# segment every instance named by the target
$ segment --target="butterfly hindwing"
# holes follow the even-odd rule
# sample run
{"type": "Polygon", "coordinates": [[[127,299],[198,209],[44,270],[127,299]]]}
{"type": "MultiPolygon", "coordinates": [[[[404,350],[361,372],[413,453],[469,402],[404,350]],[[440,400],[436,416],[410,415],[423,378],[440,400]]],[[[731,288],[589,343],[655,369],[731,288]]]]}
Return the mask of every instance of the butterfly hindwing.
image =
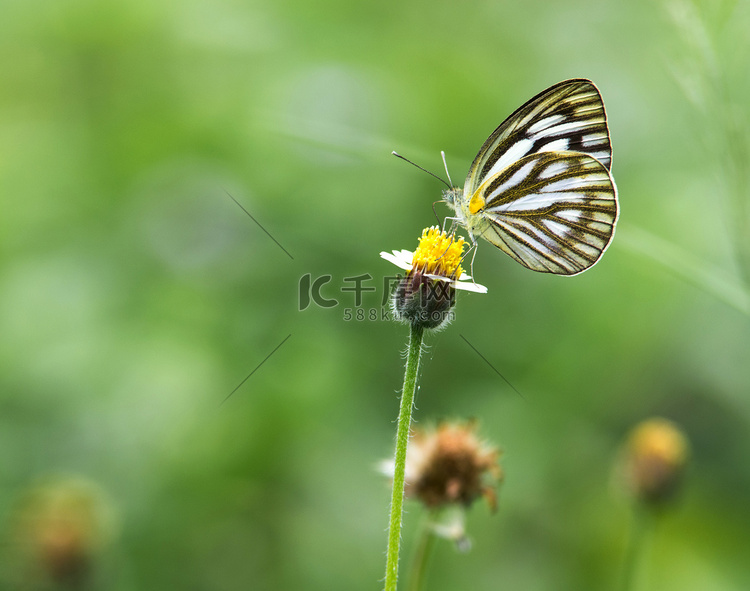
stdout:
{"type": "Polygon", "coordinates": [[[487,178],[501,172],[514,162],[534,153],[558,151],[569,151],[585,153],[600,161],[608,171],[611,166],[611,149],[604,105],[598,90],[591,81],[584,79],[571,79],[559,83],[539,93],[509,116],[489,137],[480,150],[473,162],[466,180],[464,194],[470,197],[487,178]]]}
{"type": "Polygon", "coordinates": [[[567,151],[543,152],[522,157],[485,180],[477,190],[475,199],[484,206],[473,214],[481,218],[475,226],[481,236],[504,251],[521,264],[533,270],[563,275],[574,275],[587,269],[598,260],[611,241],[618,214],[615,184],[607,168],[602,162],[587,154],[567,151]]]}

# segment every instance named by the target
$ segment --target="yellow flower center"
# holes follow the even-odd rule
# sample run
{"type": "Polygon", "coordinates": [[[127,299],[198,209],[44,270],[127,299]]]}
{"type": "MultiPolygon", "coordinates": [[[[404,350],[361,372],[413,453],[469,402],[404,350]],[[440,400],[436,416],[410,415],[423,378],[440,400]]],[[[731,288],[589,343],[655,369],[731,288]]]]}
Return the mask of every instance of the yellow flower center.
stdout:
{"type": "Polygon", "coordinates": [[[419,245],[413,256],[412,262],[414,269],[420,269],[423,273],[458,279],[463,271],[460,265],[462,259],[465,242],[463,238],[456,239],[454,235],[449,235],[435,227],[425,228],[419,241],[419,245]]]}

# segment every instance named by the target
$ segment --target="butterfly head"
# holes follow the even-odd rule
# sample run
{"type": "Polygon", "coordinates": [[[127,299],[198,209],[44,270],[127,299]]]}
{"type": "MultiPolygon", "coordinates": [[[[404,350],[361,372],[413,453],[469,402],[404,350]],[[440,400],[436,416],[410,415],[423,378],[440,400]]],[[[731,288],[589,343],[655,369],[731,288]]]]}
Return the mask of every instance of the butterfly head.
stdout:
{"type": "Polygon", "coordinates": [[[442,197],[445,202],[453,209],[456,210],[457,206],[461,201],[463,193],[463,189],[452,187],[447,189],[443,190],[442,197]]]}

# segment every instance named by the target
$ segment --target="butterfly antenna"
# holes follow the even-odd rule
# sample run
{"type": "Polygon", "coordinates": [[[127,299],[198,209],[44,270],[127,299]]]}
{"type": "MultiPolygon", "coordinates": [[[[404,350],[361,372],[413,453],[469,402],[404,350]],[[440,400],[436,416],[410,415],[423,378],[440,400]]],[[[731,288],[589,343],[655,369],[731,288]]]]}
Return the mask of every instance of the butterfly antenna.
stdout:
{"type": "Polygon", "coordinates": [[[449,190],[453,188],[449,183],[440,177],[433,173],[420,166],[394,151],[393,150],[392,154],[397,157],[409,163],[432,176],[448,186],[449,190]]]}
{"type": "Polygon", "coordinates": [[[444,167],[451,187],[451,189],[453,185],[452,180],[448,171],[447,163],[444,151],[441,151],[442,161],[443,159],[444,167]]]}

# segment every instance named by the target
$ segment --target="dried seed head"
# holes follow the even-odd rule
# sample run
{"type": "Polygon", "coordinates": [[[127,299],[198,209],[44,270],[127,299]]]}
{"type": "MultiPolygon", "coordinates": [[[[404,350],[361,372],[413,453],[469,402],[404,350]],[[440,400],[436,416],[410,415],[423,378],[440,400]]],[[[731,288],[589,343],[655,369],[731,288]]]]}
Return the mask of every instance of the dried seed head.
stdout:
{"type": "Polygon", "coordinates": [[[479,496],[484,496],[492,509],[496,508],[495,484],[502,479],[502,471],[498,463],[499,451],[479,440],[476,434],[476,422],[466,423],[443,423],[433,430],[414,429],[407,456],[407,495],[418,498],[427,508],[439,508],[456,503],[468,508],[479,496]]]}

